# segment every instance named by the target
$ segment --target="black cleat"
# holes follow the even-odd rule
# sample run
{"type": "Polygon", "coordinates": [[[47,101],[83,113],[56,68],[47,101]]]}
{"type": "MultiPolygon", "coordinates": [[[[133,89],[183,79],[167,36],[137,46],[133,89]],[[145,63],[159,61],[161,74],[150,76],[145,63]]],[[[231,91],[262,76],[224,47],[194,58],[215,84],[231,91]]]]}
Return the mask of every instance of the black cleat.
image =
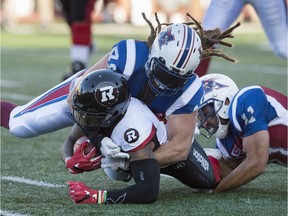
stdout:
{"type": "Polygon", "coordinates": [[[64,75],[62,79],[63,81],[65,80],[76,73],[86,68],[86,65],[83,63],[79,61],[74,61],[73,63],[72,61],[71,68],[70,67],[69,72],[65,74],[64,75]]]}

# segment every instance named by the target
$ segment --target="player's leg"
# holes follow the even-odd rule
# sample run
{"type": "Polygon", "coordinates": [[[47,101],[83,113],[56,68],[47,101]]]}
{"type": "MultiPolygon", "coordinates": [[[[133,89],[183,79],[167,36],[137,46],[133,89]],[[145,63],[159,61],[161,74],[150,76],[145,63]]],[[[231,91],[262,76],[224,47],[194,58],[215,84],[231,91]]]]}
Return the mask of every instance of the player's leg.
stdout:
{"type": "Polygon", "coordinates": [[[184,184],[194,189],[212,189],[216,187],[220,180],[220,169],[219,164],[217,158],[211,156],[207,156],[205,152],[195,139],[194,140],[190,152],[186,161],[179,162],[177,163],[161,169],[161,174],[166,174],[172,176],[177,179],[184,184]]]}
{"type": "Polygon", "coordinates": [[[71,71],[63,77],[64,79],[81,70],[86,68],[91,53],[93,48],[92,42],[91,17],[95,2],[95,0],[70,0],[70,9],[69,20],[71,32],[71,43],[70,57],[72,62],[71,65],[71,71]]]}
{"type": "Polygon", "coordinates": [[[272,97],[272,99],[267,98],[276,111],[279,117],[277,120],[273,120],[274,124],[274,126],[270,125],[268,130],[269,132],[270,142],[269,159],[269,163],[276,163],[280,165],[287,166],[287,159],[288,155],[287,148],[288,139],[287,141],[288,125],[288,116],[287,112],[288,104],[288,97],[283,94],[272,89],[266,87],[262,87],[263,91],[264,89],[265,94],[272,97]]]}
{"type": "MultiPolygon", "coordinates": [[[[66,100],[70,89],[74,86],[76,78],[84,73],[84,71],[80,71],[80,72],[71,77],[37,97],[26,104],[21,106],[17,106],[11,111],[9,121],[9,130],[11,134],[20,137],[24,138],[33,137],[43,134],[55,131],[73,125],[74,121],[69,107],[66,100]]],[[[2,119],[1,124],[2,126],[2,119]]]]}
{"type": "MultiPolygon", "coordinates": [[[[276,125],[271,127],[270,126],[268,130],[269,132],[270,142],[269,159],[268,163],[275,163],[279,165],[285,166],[287,167],[288,158],[287,145],[288,142],[287,137],[287,133],[288,129],[287,125],[282,125],[276,125]]],[[[282,119],[286,121],[286,124],[287,124],[287,117],[282,119]]]]}
{"type": "Polygon", "coordinates": [[[2,101],[1,99],[0,103],[1,109],[1,127],[3,127],[7,129],[9,129],[9,120],[11,111],[16,107],[17,107],[17,105],[11,102],[7,101],[2,101]]]}
{"type": "Polygon", "coordinates": [[[200,62],[200,63],[196,69],[194,73],[198,75],[200,77],[205,75],[206,73],[207,75],[208,70],[210,65],[211,57],[203,59],[200,62]]]}
{"type": "Polygon", "coordinates": [[[281,0],[275,1],[265,0],[263,1],[251,1],[259,17],[266,34],[275,54],[279,57],[283,58],[287,58],[287,40],[288,36],[287,25],[287,4],[286,0],[281,0]]]}
{"type": "Polygon", "coordinates": [[[220,28],[221,31],[223,31],[230,27],[240,14],[243,7],[246,3],[246,1],[242,0],[212,0],[205,13],[202,24],[204,30],[212,30],[210,29],[220,28]]]}
{"type": "MultiPolygon", "coordinates": [[[[231,24],[236,20],[240,13],[243,6],[243,1],[235,0],[212,0],[208,8],[205,13],[203,20],[203,26],[204,30],[219,28],[223,31],[230,27],[231,24]]],[[[195,71],[196,74],[200,77],[206,74],[209,68],[211,58],[204,58],[206,59],[202,59],[199,65],[195,71]]]]}
{"type": "Polygon", "coordinates": [[[60,2],[62,8],[62,12],[67,24],[70,26],[71,23],[70,16],[69,16],[71,12],[70,11],[70,0],[58,0],[58,2],[60,2]]]}

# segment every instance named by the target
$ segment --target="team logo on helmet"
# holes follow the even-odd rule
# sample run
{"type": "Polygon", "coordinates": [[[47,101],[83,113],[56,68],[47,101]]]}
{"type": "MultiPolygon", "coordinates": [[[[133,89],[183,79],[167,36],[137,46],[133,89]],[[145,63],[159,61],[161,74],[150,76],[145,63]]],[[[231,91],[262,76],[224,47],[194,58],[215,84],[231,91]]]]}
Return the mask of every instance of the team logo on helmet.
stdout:
{"type": "Polygon", "coordinates": [[[160,31],[158,40],[159,46],[160,50],[162,46],[163,45],[168,45],[168,42],[173,41],[175,40],[175,36],[172,33],[172,27],[170,26],[171,27],[167,27],[167,31],[161,32],[160,31]]]}
{"type": "Polygon", "coordinates": [[[98,103],[102,105],[103,106],[110,106],[117,102],[118,100],[119,95],[119,91],[115,85],[113,83],[109,82],[101,82],[97,87],[95,93],[95,97],[98,103]]]}
{"type": "Polygon", "coordinates": [[[124,134],[124,138],[127,143],[132,143],[137,141],[139,137],[139,133],[136,129],[132,128],[130,128],[126,130],[124,134]]]}
{"type": "Polygon", "coordinates": [[[222,84],[210,79],[211,80],[204,80],[203,83],[205,94],[206,94],[212,91],[213,90],[222,89],[220,88],[230,87],[226,85],[224,85],[222,84]]]}

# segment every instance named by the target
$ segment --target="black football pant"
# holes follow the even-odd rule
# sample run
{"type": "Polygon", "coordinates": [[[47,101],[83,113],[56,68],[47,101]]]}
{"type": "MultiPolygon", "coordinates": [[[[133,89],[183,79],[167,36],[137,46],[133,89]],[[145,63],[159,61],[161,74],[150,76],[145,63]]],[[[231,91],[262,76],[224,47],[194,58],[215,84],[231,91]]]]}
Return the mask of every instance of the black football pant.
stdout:
{"type": "Polygon", "coordinates": [[[184,184],[192,188],[197,189],[211,189],[215,188],[218,184],[214,175],[213,169],[209,159],[205,152],[198,142],[197,142],[195,138],[188,156],[187,160],[179,162],[164,168],[161,168],[161,173],[171,176],[177,179],[184,184]]]}

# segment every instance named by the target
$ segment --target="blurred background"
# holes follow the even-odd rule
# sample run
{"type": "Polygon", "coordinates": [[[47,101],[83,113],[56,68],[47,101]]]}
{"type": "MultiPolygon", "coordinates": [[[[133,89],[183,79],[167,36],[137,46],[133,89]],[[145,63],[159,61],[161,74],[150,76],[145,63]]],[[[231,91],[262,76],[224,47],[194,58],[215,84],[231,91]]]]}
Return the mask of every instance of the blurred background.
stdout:
{"type": "MultiPolygon", "coordinates": [[[[62,6],[59,0],[2,0],[0,9],[1,15],[1,98],[7,100],[13,100],[17,103],[23,103],[45,91],[61,81],[69,69],[71,62],[70,54],[71,44],[71,30],[68,25],[63,14],[62,6]],[[36,81],[31,84],[31,78],[36,81]]],[[[141,14],[144,11],[149,20],[155,25],[154,12],[158,13],[160,22],[181,22],[188,21],[187,12],[201,22],[211,0],[147,0],[143,1],[137,0],[96,0],[91,15],[92,44],[94,49],[90,54],[87,67],[93,65],[108,52],[110,51],[112,46],[120,40],[130,38],[142,40],[146,40],[151,31],[141,14]]],[[[253,7],[248,4],[242,10],[237,20],[241,22],[241,26],[233,32],[235,37],[229,41],[233,43],[233,47],[224,52],[238,60],[237,65],[218,58],[212,58],[208,73],[223,73],[235,80],[239,87],[250,85],[261,85],[273,88],[287,95],[287,59],[277,58],[274,54],[255,11],[253,7]]]]}
{"type": "MultiPolygon", "coordinates": [[[[145,12],[148,19],[153,18],[153,13],[157,11],[160,19],[164,22],[172,22],[185,21],[187,12],[188,12],[199,21],[201,21],[204,13],[210,2],[210,0],[179,0],[175,1],[159,0],[147,0],[143,1],[135,0],[99,0],[95,2],[94,9],[91,16],[94,23],[116,23],[120,24],[129,23],[136,26],[147,26],[141,15],[141,12],[145,12]]],[[[43,30],[49,27],[51,24],[63,21],[63,16],[61,12],[61,6],[57,0],[1,0],[1,23],[4,28],[12,31],[15,25],[32,23],[37,24],[43,30]]],[[[259,22],[254,10],[249,4],[243,10],[239,20],[247,22],[259,22]]]]}

